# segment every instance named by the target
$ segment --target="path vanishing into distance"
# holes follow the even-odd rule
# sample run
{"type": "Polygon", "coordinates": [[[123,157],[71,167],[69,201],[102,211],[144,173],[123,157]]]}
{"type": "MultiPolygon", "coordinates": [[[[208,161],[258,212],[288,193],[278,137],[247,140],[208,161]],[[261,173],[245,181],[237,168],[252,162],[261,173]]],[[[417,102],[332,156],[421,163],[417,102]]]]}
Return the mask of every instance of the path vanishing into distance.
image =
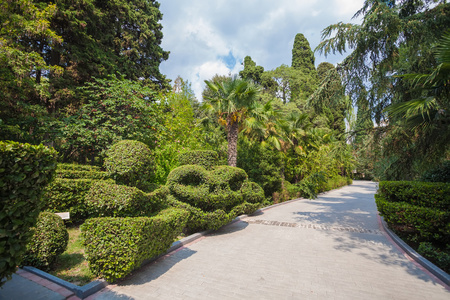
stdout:
{"type": "Polygon", "coordinates": [[[147,265],[116,285],[111,285],[88,299],[292,299],[450,299],[450,291],[420,267],[405,256],[380,227],[374,197],[376,182],[356,181],[352,185],[325,193],[314,200],[301,199],[267,209],[255,215],[245,218],[197,240],[147,265]]]}

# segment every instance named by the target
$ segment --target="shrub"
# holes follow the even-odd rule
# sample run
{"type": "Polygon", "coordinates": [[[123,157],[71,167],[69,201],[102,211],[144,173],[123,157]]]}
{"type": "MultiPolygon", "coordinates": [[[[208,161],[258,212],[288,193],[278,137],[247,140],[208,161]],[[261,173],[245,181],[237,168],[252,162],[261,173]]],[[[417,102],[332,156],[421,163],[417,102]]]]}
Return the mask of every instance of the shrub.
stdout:
{"type": "Polygon", "coordinates": [[[101,171],[100,168],[101,167],[90,165],[84,165],[72,163],[58,163],[57,166],[57,171],[63,170],[78,171],[88,171],[97,172],[101,171]]]}
{"type": "MultiPolygon", "coordinates": [[[[56,178],[52,183],[47,186],[42,197],[42,201],[44,204],[44,209],[53,212],[70,212],[70,218],[69,222],[79,223],[84,221],[88,216],[87,208],[85,198],[91,187],[95,183],[100,180],[86,179],[72,179],[56,178]]],[[[111,179],[105,181],[111,184],[115,182],[111,179]]]]}
{"type": "Polygon", "coordinates": [[[383,181],[379,183],[379,188],[378,193],[386,198],[389,202],[406,202],[415,205],[426,207],[437,208],[449,211],[450,209],[450,184],[446,183],[441,183],[405,181],[383,181]]]}
{"type": "Polygon", "coordinates": [[[209,192],[208,179],[208,173],[202,166],[189,165],[185,165],[172,170],[169,174],[167,181],[167,185],[171,193],[179,200],[200,208],[209,206],[208,196],[209,192]]]}
{"type": "Polygon", "coordinates": [[[98,181],[93,184],[86,196],[86,203],[90,217],[127,217],[148,216],[160,210],[165,202],[164,200],[168,193],[167,187],[160,189],[148,194],[134,187],[125,186],[103,181],[98,181]]]}
{"type": "Polygon", "coordinates": [[[450,242],[450,213],[447,211],[442,211],[436,208],[423,207],[404,202],[391,202],[382,196],[377,194],[375,197],[378,210],[385,219],[388,224],[395,227],[397,231],[403,231],[409,234],[417,235],[417,238],[422,241],[431,241],[445,244],[450,242]]]}
{"type": "Polygon", "coordinates": [[[242,186],[241,191],[243,199],[247,202],[252,203],[262,203],[264,200],[264,192],[262,188],[257,184],[253,182],[249,181],[245,181],[242,186]]]}
{"type": "Polygon", "coordinates": [[[141,142],[129,140],[122,140],[111,147],[106,153],[106,158],[104,164],[108,174],[119,183],[140,188],[145,191],[149,191],[154,171],[154,161],[151,155],[151,152],[148,146],[141,142]]]}
{"type": "Polygon", "coordinates": [[[53,213],[47,212],[40,213],[35,227],[31,228],[32,237],[26,248],[27,248],[22,265],[30,265],[38,268],[42,270],[47,271],[56,260],[60,254],[61,254],[66,250],[69,238],[68,232],[62,219],[53,213]]]}
{"type": "Polygon", "coordinates": [[[438,266],[447,273],[450,273],[450,245],[447,245],[446,249],[442,250],[434,246],[432,243],[428,242],[421,242],[418,248],[418,252],[423,256],[438,266]]]}
{"type": "Polygon", "coordinates": [[[188,151],[180,154],[178,158],[180,166],[187,165],[199,165],[208,170],[211,170],[215,166],[217,166],[218,162],[218,155],[216,151],[208,150],[198,150],[196,151],[188,151]]]}
{"type": "Polygon", "coordinates": [[[34,225],[42,206],[40,199],[43,189],[52,180],[56,164],[56,160],[57,152],[42,145],[36,146],[12,142],[6,142],[0,141],[0,249],[0,286],[4,284],[3,278],[11,279],[11,274],[16,271],[16,266],[21,263],[23,255],[26,249],[26,245],[31,235],[29,228],[34,225]]]}
{"type": "Polygon", "coordinates": [[[420,180],[420,181],[431,182],[443,182],[450,183],[450,160],[447,160],[440,165],[433,169],[423,174],[420,180]]]}
{"type": "Polygon", "coordinates": [[[157,216],[153,217],[115,218],[95,218],[87,220],[81,227],[82,233],[84,239],[85,251],[89,266],[93,273],[104,278],[110,282],[123,277],[141,265],[144,261],[157,256],[165,252],[180,233],[184,227],[189,213],[184,210],[171,208],[160,212],[157,216]]]}
{"type": "Polygon", "coordinates": [[[171,195],[167,200],[168,204],[174,207],[185,209],[190,212],[188,223],[188,227],[190,231],[195,231],[207,229],[217,229],[226,224],[240,214],[253,212],[258,208],[264,200],[264,193],[260,186],[253,182],[249,182],[245,171],[236,167],[220,166],[209,172],[201,166],[195,165],[185,165],[172,170],[168,177],[167,185],[171,195]]]}

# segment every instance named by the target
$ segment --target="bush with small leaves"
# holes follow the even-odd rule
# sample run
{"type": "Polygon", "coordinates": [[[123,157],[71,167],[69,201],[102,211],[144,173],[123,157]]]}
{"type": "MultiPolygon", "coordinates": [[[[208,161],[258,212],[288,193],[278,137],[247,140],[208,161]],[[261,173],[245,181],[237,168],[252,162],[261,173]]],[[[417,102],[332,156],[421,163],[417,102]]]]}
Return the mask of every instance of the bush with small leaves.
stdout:
{"type": "Polygon", "coordinates": [[[139,188],[145,191],[149,191],[154,173],[154,160],[152,156],[150,148],[142,142],[130,140],[122,140],[111,147],[106,153],[106,157],[104,165],[109,176],[119,183],[139,188]]]}
{"type": "Polygon", "coordinates": [[[42,192],[45,187],[53,178],[56,167],[56,162],[57,152],[42,145],[37,146],[12,142],[8,142],[0,141],[0,286],[5,282],[4,279],[10,279],[12,274],[16,271],[17,265],[21,263],[28,242],[31,235],[29,228],[34,225],[42,207],[41,196],[42,192]]]}
{"type": "Polygon", "coordinates": [[[199,165],[205,168],[205,169],[210,170],[215,166],[217,166],[218,162],[218,155],[216,151],[208,150],[198,150],[194,151],[188,151],[180,154],[178,158],[180,166],[187,165],[199,165]]]}
{"type": "Polygon", "coordinates": [[[26,247],[27,249],[22,264],[36,267],[42,270],[47,271],[61,254],[66,250],[69,238],[68,232],[62,219],[53,213],[47,212],[40,213],[35,227],[31,228],[31,231],[33,235],[26,247]]]}

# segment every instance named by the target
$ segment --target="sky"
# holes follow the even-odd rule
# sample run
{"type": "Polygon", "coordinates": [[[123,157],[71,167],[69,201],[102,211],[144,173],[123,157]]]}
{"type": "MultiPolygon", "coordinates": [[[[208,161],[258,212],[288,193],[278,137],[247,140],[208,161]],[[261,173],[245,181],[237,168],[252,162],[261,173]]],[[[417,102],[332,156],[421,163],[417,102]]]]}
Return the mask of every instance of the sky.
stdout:
{"type": "MultiPolygon", "coordinates": [[[[216,74],[223,75],[236,74],[243,69],[242,63],[245,56],[250,55],[257,65],[263,66],[265,70],[271,70],[283,64],[290,65],[295,34],[302,33],[308,40],[313,51],[321,40],[321,31],[327,26],[340,22],[360,23],[351,17],[362,7],[364,0],[212,0],[160,0],[160,9],[163,14],[162,24],[163,32],[162,48],[166,51],[170,51],[169,59],[161,63],[160,72],[173,81],[179,76],[191,83],[197,99],[201,101],[201,94],[205,85],[203,80],[209,80],[216,74]]],[[[337,55],[330,55],[326,57],[315,52],[316,66],[320,63],[325,61],[335,64],[340,63],[345,56],[337,55]]]]}

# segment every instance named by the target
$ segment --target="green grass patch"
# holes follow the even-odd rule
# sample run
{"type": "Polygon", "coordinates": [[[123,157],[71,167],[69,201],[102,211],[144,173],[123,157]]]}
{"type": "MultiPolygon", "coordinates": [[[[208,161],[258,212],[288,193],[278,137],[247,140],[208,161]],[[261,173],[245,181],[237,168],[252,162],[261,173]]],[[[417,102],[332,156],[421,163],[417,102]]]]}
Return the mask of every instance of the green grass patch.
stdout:
{"type": "Polygon", "coordinates": [[[79,227],[68,228],[69,236],[69,241],[67,249],[58,259],[53,268],[49,273],[59,278],[77,285],[82,286],[98,278],[90,272],[88,263],[84,256],[84,249],[80,235],[81,231],[79,227]]]}

